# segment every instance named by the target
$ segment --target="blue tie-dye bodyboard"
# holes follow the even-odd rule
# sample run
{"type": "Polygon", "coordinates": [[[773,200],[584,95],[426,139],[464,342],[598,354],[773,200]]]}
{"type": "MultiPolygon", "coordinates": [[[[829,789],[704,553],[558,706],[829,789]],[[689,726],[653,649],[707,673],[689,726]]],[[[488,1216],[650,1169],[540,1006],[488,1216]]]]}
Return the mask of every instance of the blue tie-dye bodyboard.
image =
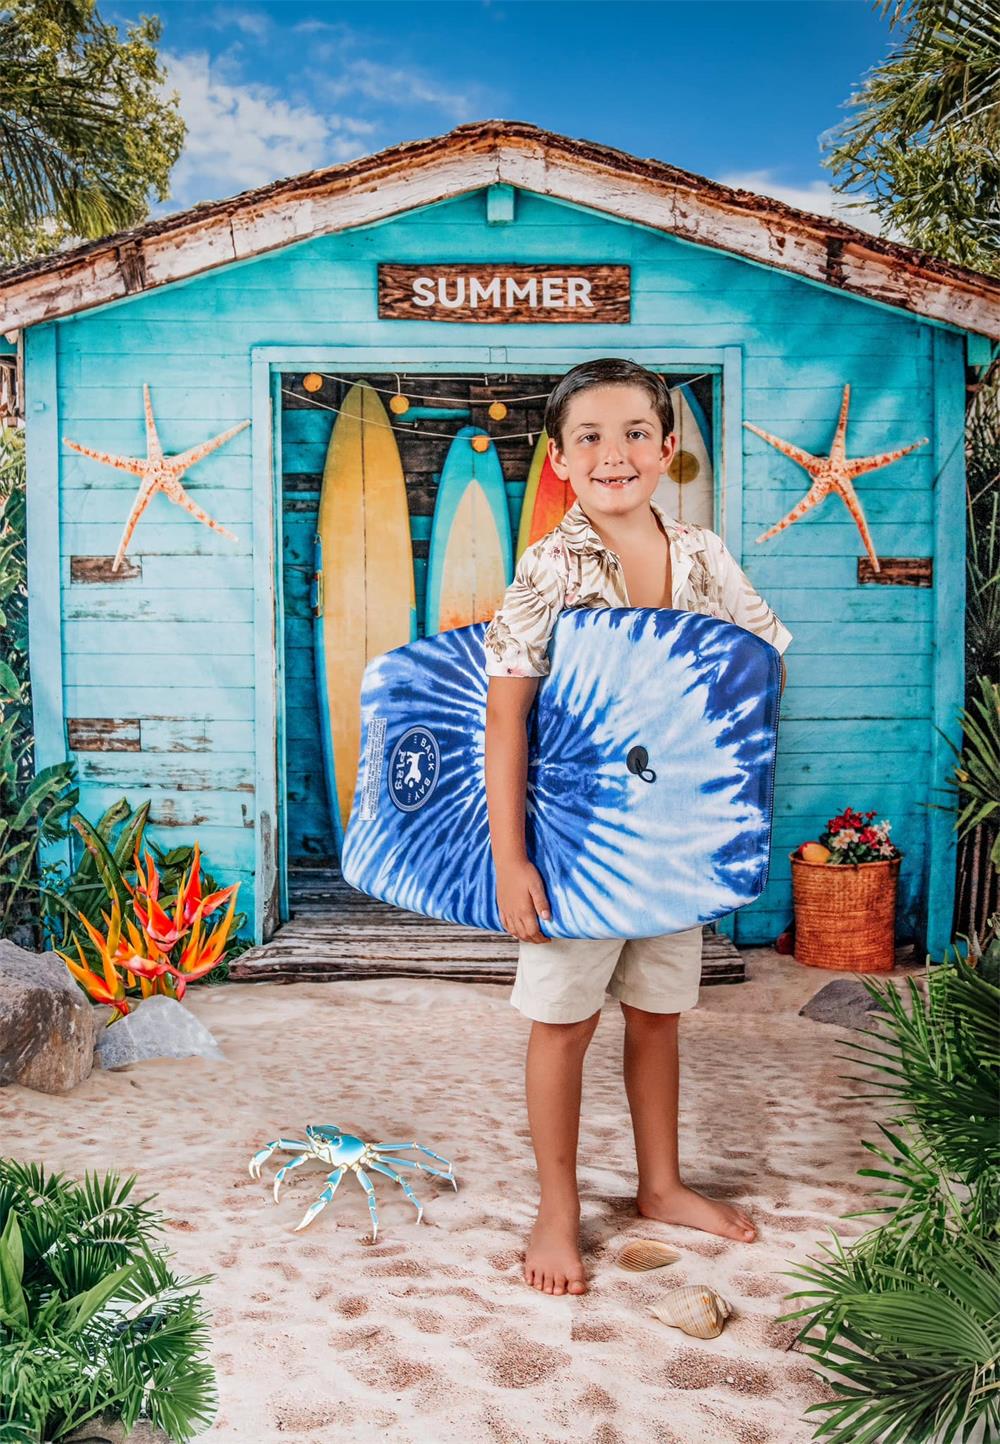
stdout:
{"type": "MultiPolygon", "coordinates": [[[[553,918],[542,929],[553,937],[642,937],[680,931],[733,911],[759,896],[767,881],[780,684],[780,655],[768,642],[735,625],[691,612],[641,608],[568,610],[558,620],[550,645],[551,671],[541,682],[529,725],[529,762],[526,825],[527,850],[545,881],[553,918]]],[[[404,909],[500,932],[483,775],[487,684],[481,623],[411,642],[370,661],[361,692],[362,728],[358,780],[341,862],[349,885],[404,909]]]]}

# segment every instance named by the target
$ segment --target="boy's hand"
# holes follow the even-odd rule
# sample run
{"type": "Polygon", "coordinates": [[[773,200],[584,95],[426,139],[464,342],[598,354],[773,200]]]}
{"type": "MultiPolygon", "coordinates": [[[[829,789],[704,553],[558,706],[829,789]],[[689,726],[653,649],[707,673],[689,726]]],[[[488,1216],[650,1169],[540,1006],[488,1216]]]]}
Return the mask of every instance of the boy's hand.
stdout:
{"type": "Polygon", "coordinates": [[[497,868],[497,898],[502,924],[506,931],[521,940],[539,943],[551,941],[540,929],[539,918],[548,920],[551,916],[544,883],[536,867],[526,857],[524,860],[497,868]]]}

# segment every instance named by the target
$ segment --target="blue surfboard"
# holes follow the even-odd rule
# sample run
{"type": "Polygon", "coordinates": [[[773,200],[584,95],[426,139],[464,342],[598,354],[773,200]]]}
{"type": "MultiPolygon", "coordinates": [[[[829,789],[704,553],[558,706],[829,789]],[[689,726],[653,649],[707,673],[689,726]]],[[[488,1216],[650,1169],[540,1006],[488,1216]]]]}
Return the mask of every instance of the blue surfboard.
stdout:
{"type": "Polygon", "coordinates": [[[449,448],[438,487],[430,541],[426,590],[425,635],[491,619],[500,605],[512,576],[513,562],[510,516],[502,468],[495,446],[486,433],[470,425],[459,430],[449,448]],[[487,448],[478,452],[471,443],[481,437],[487,448]]]}
{"type": "MultiPolygon", "coordinates": [[[[640,607],[567,610],[558,620],[550,645],[551,671],[541,682],[530,718],[526,847],[545,882],[553,916],[542,930],[552,937],[646,937],[683,930],[732,912],[760,895],[767,881],[780,689],[780,656],[768,642],[735,625],[692,612],[640,607]]],[[[361,752],[356,794],[342,854],[342,872],[349,885],[403,909],[492,931],[503,931],[497,907],[484,781],[485,709],[488,681],[484,668],[484,623],[417,640],[370,661],[363,678],[361,752]]]]}

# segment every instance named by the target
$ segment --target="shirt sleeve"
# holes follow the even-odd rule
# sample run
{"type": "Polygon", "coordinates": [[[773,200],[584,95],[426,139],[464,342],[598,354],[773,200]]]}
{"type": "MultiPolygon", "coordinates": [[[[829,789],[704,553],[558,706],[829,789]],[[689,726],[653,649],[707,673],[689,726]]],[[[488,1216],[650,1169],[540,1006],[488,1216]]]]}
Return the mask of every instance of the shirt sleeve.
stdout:
{"type": "Polygon", "coordinates": [[[565,587],[563,579],[543,540],[523,552],[512,581],[484,636],[485,669],[488,676],[540,677],[548,674],[550,667],[547,651],[553,629],[564,604],[565,587]]]}
{"type": "Polygon", "coordinates": [[[721,583],[724,603],[735,624],[762,637],[783,654],[793,639],[792,635],[768,605],[755,590],[751,582],[717,534],[710,533],[721,583]]]}

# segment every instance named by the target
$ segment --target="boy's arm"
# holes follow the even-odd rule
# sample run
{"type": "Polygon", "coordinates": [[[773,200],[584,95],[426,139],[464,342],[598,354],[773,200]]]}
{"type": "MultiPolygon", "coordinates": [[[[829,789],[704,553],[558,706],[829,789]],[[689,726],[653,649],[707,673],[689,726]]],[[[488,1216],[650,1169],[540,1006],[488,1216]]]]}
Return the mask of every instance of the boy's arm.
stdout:
{"type": "Polygon", "coordinates": [[[490,677],[487,700],[485,752],[485,776],[491,843],[497,878],[497,897],[504,929],[525,941],[544,942],[549,940],[540,930],[539,919],[551,916],[543,881],[527,855],[525,839],[525,808],[528,758],[527,719],[537,692],[539,677],[490,677]]]}
{"type": "MultiPolygon", "coordinates": [[[[755,590],[750,580],[717,534],[706,530],[705,535],[721,583],[724,602],[734,622],[768,641],[783,655],[793,639],[792,635],[766,602],[755,590]]],[[[782,658],[782,690],[786,679],[785,665],[782,658]]]]}

